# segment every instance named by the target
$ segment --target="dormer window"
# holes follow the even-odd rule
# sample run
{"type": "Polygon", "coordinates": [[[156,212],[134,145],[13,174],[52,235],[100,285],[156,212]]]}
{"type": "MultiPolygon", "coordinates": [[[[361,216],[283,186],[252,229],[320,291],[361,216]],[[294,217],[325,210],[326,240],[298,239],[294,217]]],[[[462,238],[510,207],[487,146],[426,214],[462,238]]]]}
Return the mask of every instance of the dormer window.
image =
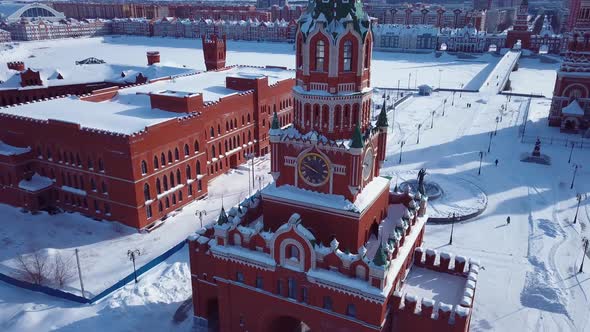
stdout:
{"type": "Polygon", "coordinates": [[[315,66],[315,70],[320,72],[324,71],[325,51],[325,46],[324,41],[321,40],[317,42],[316,47],[316,52],[315,57],[316,61],[315,66]]]}

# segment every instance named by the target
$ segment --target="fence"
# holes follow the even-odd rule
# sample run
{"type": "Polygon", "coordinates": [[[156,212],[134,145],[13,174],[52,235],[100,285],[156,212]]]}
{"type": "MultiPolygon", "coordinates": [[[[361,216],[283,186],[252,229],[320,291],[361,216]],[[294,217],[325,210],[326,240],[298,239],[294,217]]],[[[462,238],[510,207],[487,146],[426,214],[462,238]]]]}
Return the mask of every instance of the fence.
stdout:
{"type": "Polygon", "coordinates": [[[590,149],[590,139],[584,138],[576,139],[553,137],[549,137],[530,135],[522,135],[522,143],[535,143],[538,137],[542,145],[553,145],[566,147],[571,148],[573,143],[573,148],[590,149]]]}
{"type": "MultiPolygon", "coordinates": [[[[128,275],[97,295],[89,299],[67,292],[51,288],[46,286],[38,285],[16,279],[4,274],[0,273],[0,280],[15,286],[56,297],[79,303],[93,303],[105,297],[130,282],[134,280],[134,274],[132,273],[128,275]]],[[[138,269],[137,270],[137,275],[139,276],[148,271],[168,258],[175,253],[182,249],[186,245],[186,240],[184,240],[159,256],[150,261],[138,269]]]]}

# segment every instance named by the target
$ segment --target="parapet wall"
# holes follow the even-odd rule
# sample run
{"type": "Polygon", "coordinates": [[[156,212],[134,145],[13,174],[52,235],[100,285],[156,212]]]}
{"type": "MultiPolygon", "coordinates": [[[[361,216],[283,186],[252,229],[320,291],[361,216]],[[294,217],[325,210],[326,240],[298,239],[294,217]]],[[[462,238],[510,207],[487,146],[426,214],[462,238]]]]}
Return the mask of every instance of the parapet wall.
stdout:
{"type": "Polygon", "coordinates": [[[468,331],[471,317],[479,269],[479,262],[444,252],[439,253],[435,250],[418,247],[414,253],[414,265],[420,267],[465,278],[465,285],[460,302],[452,304],[435,301],[429,298],[419,298],[413,294],[396,291],[393,296],[394,331],[414,330],[419,331],[438,331],[461,332],[468,331]]]}

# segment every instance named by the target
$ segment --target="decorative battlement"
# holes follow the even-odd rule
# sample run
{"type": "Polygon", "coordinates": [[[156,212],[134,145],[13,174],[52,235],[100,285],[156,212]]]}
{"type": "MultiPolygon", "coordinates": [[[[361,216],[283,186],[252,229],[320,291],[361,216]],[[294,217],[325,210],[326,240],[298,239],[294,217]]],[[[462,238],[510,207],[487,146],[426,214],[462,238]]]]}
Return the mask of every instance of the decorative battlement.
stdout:
{"type": "Polygon", "coordinates": [[[402,266],[411,260],[410,256],[413,252],[413,245],[421,234],[427,217],[419,217],[420,212],[416,205],[405,209],[405,213],[400,216],[390,215],[384,223],[394,223],[400,227],[388,226],[393,229],[392,234],[383,234],[385,242],[376,249],[374,243],[368,243],[369,247],[361,246],[356,254],[339,250],[339,241],[335,238],[325,247],[301,222],[299,214],[293,214],[287,222],[273,232],[263,230],[264,225],[259,205],[261,197],[258,193],[226,212],[222,211],[215,225],[189,238],[190,241],[195,241],[199,252],[206,253],[225,260],[230,260],[243,264],[275,270],[278,266],[307,273],[309,279],[323,287],[334,288],[379,303],[384,302],[394,284],[402,266]],[[286,238],[297,241],[286,240],[298,248],[297,252],[301,254],[295,261],[285,256],[286,238]],[[284,233],[291,233],[285,238],[284,233]],[[392,220],[399,217],[399,221],[392,220]]]}
{"type": "Polygon", "coordinates": [[[147,57],[147,61],[148,65],[153,65],[157,63],[160,63],[160,52],[158,51],[149,51],[146,53],[147,57]]]}
{"type": "MultiPolygon", "coordinates": [[[[467,259],[462,256],[457,256],[444,252],[439,253],[435,250],[419,247],[414,250],[414,266],[407,277],[404,286],[393,294],[393,309],[397,317],[397,327],[402,329],[410,325],[416,328],[425,324],[432,326],[431,330],[449,330],[445,325],[452,325],[451,331],[465,331],[469,324],[480,265],[478,261],[470,260],[467,267],[467,259]],[[430,292],[437,292],[436,287],[440,287],[442,291],[446,291],[451,293],[458,292],[462,294],[458,299],[445,298],[439,301],[435,301],[430,298],[420,298],[414,294],[420,287],[420,277],[424,270],[415,272],[416,267],[432,271],[441,284],[437,286],[430,281],[427,287],[430,292]],[[425,322],[420,317],[427,317],[433,321],[425,322]],[[413,277],[412,273],[416,273],[417,277],[413,277]],[[456,303],[451,303],[454,299],[456,303]]],[[[423,278],[429,280],[432,278],[423,278]]]]}
{"type": "Polygon", "coordinates": [[[226,38],[225,33],[220,40],[216,35],[212,35],[208,40],[206,36],[202,36],[202,43],[204,55],[205,63],[207,71],[223,69],[225,67],[226,57],[226,38]]]}
{"type": "Polygon", "coordinates": [[[7,62],[7,65],[8,69],[13,70],[15,70],[20,72],[25,70],[25,65],[23,61],[15,61],[11,62],[7,62]]]}

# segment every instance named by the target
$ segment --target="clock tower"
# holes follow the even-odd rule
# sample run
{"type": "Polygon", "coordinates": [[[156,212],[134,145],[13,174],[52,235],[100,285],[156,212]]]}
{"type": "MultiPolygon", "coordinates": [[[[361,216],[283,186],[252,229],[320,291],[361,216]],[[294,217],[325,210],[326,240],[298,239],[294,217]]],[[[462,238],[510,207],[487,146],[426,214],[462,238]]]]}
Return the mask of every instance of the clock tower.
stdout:
{"type": "Polygon", "coordinates": [[[296,85],[293,89],[294,121],[290,126],[280,128],[277,120],[273,121],[270,133],[271,153],[271,170],[275,183],[263,190],[265,218],[265,225],[273,225],[272,219],[278,221],[276,227],[288,219],[294,205],[309,212],[301,219],[308,221],[310,227],[329,242],[330,236],[336,236],[340,242],[351,250],[355,250],[365,243],[372,232],[373,220],[382,220],[387,208],[388,181],[378,176],[385,157],[387,126],[387,118],[384,107],[377,118],[371,118],[372,102],[372,89],[370,85],[370,78],[372,43],[371,20],[363,11],[361,1],[331,0],[309,1],[307,12],[298,21],[299,27],[296,37],[296,85]],[[380,212],[366,214],[371,209],[380,212]]]}

